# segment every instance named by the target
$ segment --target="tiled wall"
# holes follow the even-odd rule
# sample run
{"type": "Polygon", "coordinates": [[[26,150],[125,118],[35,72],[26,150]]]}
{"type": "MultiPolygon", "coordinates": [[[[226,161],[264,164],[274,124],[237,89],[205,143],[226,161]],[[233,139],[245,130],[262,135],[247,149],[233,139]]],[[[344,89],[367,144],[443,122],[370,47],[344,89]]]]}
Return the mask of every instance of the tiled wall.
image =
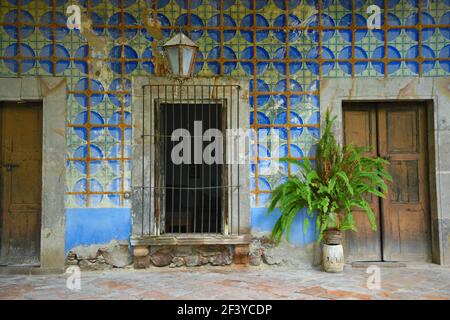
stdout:
{"type": "Polygon", "coordinates": [[[133,75],[154,75],[155,63],[151,43],[153,39],[142,24],[142,12],[150,8],[150,16],[157,16],[163,34],[167,38],[179,29],[185,30],[201,49],[196,66],[197,74],[204,77],[231,76],[247,78],[252,94],[250,98],[252,127],[258,132],[252,154],[256,161],[252,168],[252,207],[264,206],[272,189],[290,173],[295,173],[298,168],[285,166],[276,174],[269,174],[268,169],[272,156],[269,150],[279,150],[279,156],[314,157],[314,143],[319,135],[319,78],[324,77],[352,77],[448,76],[450,71],[450,0],[338,0],[68,0],[0,0],[1,31],[0,36],[0,77],[50,75],[67,77],[69,88],[67,122],[67,207],[130,207],[122,194],[130,189],[131,81],[133,75]],[[78,4],[91,20],[94,33],[106,47],[104,54],[95,54],[88,48],[86,39],[78,30],[68,30],[66,8],[71,4],[78,4]],[[365,11],[373,3],[382,8],[382,29],[368,30],[367,21],[370,14],[365,11]],[[274,148],[267,136],[272,131],[282,139],[274,148]],[[100,75],[89,74],[97,62],[105,64],[100,75]]]}

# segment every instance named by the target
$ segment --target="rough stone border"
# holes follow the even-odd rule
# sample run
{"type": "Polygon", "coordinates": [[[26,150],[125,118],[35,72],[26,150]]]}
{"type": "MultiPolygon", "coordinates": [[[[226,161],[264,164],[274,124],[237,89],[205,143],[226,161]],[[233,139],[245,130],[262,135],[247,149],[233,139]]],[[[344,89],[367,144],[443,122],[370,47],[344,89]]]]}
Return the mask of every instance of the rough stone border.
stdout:
{"type": "Polygon", "coordinates": [[[434,148],[434,152],[431,156],[430,163],[430,189],[436,193],[430,192],[431,200],[431,218],[432,250],[433,262],[444,265],[450,265],[450,196],[447,192],[450,188],[450,81],[449,77],[433,78],[403,77],[405,78],[372,78],[342,79],[323,79],[320,83],[320,89],[321,127],[324,128],[325,112],[328,108],[337,118],[335,132],[339,142],[343,140],[342,101],[401,101],[416,100],[429,101],[428,105],[432,109],[433,119],[432,128],[429,128],[429,132],[434,134],[434,139],[429,139],[434,148]]]}
{"type": "Polygon", "coordinates": [[[66,150],[66,132],[65,123],[66,119],[67,91],[65,78],[53,77],[25,77],[21,78],[0,78],[0,101],[42,101],[43,115],[42,194],[41,235],[40,260],[40,269],[64,270],[65,258],[64,254],[65,246],[65,224],[64,213],[65,206],[64,199],[66,184],[65,160],[66,150]]]}

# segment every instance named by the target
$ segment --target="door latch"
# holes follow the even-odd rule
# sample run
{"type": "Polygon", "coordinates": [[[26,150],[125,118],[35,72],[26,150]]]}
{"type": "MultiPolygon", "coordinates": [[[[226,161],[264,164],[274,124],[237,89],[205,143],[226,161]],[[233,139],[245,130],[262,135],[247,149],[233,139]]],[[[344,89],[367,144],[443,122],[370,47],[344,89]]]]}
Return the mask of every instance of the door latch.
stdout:
{"type": "Polygon", "coordinates": [[[8,172],[11,172],[13,168],[19,167],[19,165],[11,163],[7,163],[9,164],[5,164],[4,166],[8,172]]]}

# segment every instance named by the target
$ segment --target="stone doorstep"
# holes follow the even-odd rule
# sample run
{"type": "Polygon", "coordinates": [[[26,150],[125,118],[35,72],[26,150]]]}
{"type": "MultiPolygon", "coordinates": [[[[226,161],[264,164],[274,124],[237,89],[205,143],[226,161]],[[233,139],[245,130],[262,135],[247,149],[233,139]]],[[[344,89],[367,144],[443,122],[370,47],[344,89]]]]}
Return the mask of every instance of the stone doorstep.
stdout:
{"type": "Polygon", "coordinates": [[[174,267],[183,267],[181,266],[192,267],[206,265],[221,266],[233,264],[238,265],[245,266],[249,265],[250,255],[249,244],[221,245],[210,245],[204,244],[202,245],[196,245],[184,246],[170,245],[156,246],[138,245],[134,247],[134,263],[133,265],[135,269],[142,269],[150,267],[150,265],[161,267],[167,266],[174,267]],[[187,246],[189,250],[185,250],[187,246]]]}

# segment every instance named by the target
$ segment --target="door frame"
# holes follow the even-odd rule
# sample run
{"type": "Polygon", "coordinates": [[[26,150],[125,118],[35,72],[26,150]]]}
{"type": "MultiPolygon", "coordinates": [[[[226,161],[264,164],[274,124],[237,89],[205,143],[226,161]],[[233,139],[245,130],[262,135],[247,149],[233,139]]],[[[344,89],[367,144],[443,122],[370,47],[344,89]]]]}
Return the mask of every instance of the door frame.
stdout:
{"type": "Polygon", "coordinates": [[[430,214],[432,261],[442,265],[450,265],[450,209],[450,198],[442,192],[450,188],[450,107],[450,78],[431,78],[405,77],[403,78],[364,78],[342,79],[324,79],[320,81],[320,101],[321,111],[320,116],[321,128],[324,128],[325,116],[325,111],[329,109],[332,115],[337,117],[333,131],[339,143],[343,144],[343,102],[406,102],[411,100],[425,102],[427,106],[428,130],[429,165],[430,214]]]}
{"type": "Polygon", "coordinates": [[[60,271],[64,270],[65,258],[65,221],[64,217],[66,180],[65,164],[66,150],[66,130],[65,125],[67,98],[67,86],[65,78],[57,77],[25,77],[21,78],[0,78],[0,102],[5,101],[38,101],[42,103],[43,126],[42,139],[42,198],[40,254],[40,269],[60,271]]]}

